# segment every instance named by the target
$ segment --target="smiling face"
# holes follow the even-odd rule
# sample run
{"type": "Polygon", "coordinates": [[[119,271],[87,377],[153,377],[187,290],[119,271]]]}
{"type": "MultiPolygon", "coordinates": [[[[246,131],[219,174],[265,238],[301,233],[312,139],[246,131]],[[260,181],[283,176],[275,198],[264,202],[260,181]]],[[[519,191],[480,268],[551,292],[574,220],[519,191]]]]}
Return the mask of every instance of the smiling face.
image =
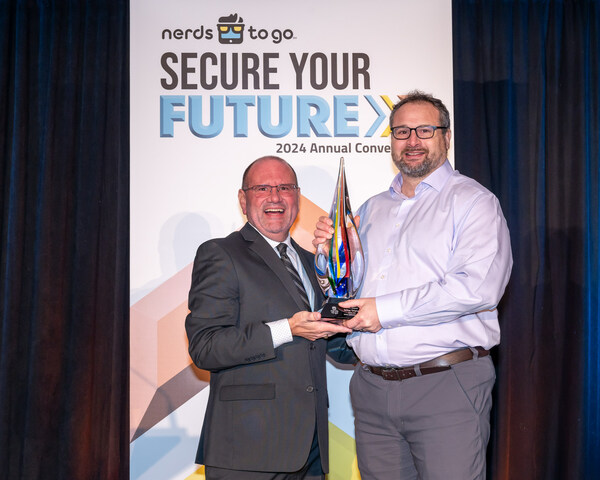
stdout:
{"type": "MultiPolygon", "coordinates": [[[[263,197],[252,190],[239,190],[238,197],[242,211],[246,215],[249,222],[261,233],[268,238],[280,242],[285,240],[292,225],[296,218],[299,208],[299,189],[283,194],[273,187],[270,194],[263,197]]],[[[244,188],[259,185],[267,185],[276,186],[282,184],[296,184],[297,180],[291,168],[285,163],[278,159],[267,157],[255,162],[247,174],[244,188]]]]}
{"type": "MultiPolygon", "coordinates": [[[[449,129],[443,130],[438,128],[431,139],[419,139],[414,130],[407,140],[397,140],[392,136],[391,142],[392,158],[397,167],[404,176],[416,179],[423,179],[443,164],[447,157],[451,134],[449,129]]],[[[440,126],[440,115],[437,109],[431,104],[427,102],[411,102],[404,105],[398,109],[393,118],[392,127],[403,126],[413,128],[424,125],[440,126]]]]}

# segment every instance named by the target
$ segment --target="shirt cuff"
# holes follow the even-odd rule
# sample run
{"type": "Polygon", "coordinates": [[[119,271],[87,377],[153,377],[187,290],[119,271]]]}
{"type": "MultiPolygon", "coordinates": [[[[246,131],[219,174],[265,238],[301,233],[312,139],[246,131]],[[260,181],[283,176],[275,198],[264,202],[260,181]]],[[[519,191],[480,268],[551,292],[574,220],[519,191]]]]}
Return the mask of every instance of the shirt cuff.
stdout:
{"type": "Polygon", "coordinates": [[[398,302],[396,298],[396,294],[392,293],[376,297],[376,308],[379,320],[382,328],[391,328],[399,326],[401,324],[400,319],[402,315],[398,307],[398,302]]]}
{"type": "Polygon", "coordinates": [[[266,323],[266,324],[271,330],[272,339],[274,348],[276,348],[282,345],[293,341],[293,336],[289,324],[288,319],[282,319],[278,320],[266,323]]]}

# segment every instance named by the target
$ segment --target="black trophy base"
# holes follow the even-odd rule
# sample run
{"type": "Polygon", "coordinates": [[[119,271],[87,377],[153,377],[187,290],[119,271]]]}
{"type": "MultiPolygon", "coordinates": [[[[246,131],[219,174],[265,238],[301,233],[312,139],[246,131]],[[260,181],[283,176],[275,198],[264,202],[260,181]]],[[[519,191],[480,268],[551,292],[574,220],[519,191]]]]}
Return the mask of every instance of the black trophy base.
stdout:
{"type": "Polygon", "coordinates": [[[333,321],[340,324],[343,320],[347,320],[353,318],[358,313],[359,307],[346,307],[346,308],[339,306],[339,303],[350,299],[336,298],[329,298],[323,306],[321,313],[322,320],[333,321]]]}

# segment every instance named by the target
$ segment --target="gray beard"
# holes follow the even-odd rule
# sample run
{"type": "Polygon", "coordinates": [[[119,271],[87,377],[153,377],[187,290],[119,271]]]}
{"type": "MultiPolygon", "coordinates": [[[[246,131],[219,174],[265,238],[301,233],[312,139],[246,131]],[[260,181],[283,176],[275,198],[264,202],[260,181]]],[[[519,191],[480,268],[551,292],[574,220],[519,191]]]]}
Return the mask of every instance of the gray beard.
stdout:
{"type": "Polygon", "coordinates": [[[412,178],[421,178],[426,176],[432,172],[435,169],[433,160],[428,157],[426,157],[424,161],[419,165],[412,167],[403,161],[399,159],[393,159],[395,164],[402,174],[412,178]]]}

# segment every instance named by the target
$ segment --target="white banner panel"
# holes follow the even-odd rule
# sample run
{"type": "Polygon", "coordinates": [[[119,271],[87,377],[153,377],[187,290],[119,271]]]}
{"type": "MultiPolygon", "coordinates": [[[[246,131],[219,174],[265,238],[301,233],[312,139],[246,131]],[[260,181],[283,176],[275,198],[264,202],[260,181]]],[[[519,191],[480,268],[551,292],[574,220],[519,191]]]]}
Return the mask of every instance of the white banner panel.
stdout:
{"type": "MultiPolygon", "coordinates": [[[[369,197],[387,188],[396,172],[389,155],[388,114],[400,95],[417,88],[441,98],[453,114],[451,0],[388,0],[368,3],[356,0],[307,0],[300,2],[224,0],[218,3],[200,0],[131,0],[131,479],[167,479],[204,478],[194,460],[207,394],[208,374],[190,365],[184,329],[191,265],[198,245],[207,239],[227,235],[245,223],[236,199],[243,171],[252,160],[270,153],[286,158],[296,169],[302,194],[301,213],[292,235],[308,249],[316,216],[330,209],[340,156],[345,157],[348,188],[354,211],[369,197]]],[[[353,438],[353,420],[348,398],[349,372],[328,364],[332,445],[330,479],[359,478],[345,440],[353,438]]]]}

